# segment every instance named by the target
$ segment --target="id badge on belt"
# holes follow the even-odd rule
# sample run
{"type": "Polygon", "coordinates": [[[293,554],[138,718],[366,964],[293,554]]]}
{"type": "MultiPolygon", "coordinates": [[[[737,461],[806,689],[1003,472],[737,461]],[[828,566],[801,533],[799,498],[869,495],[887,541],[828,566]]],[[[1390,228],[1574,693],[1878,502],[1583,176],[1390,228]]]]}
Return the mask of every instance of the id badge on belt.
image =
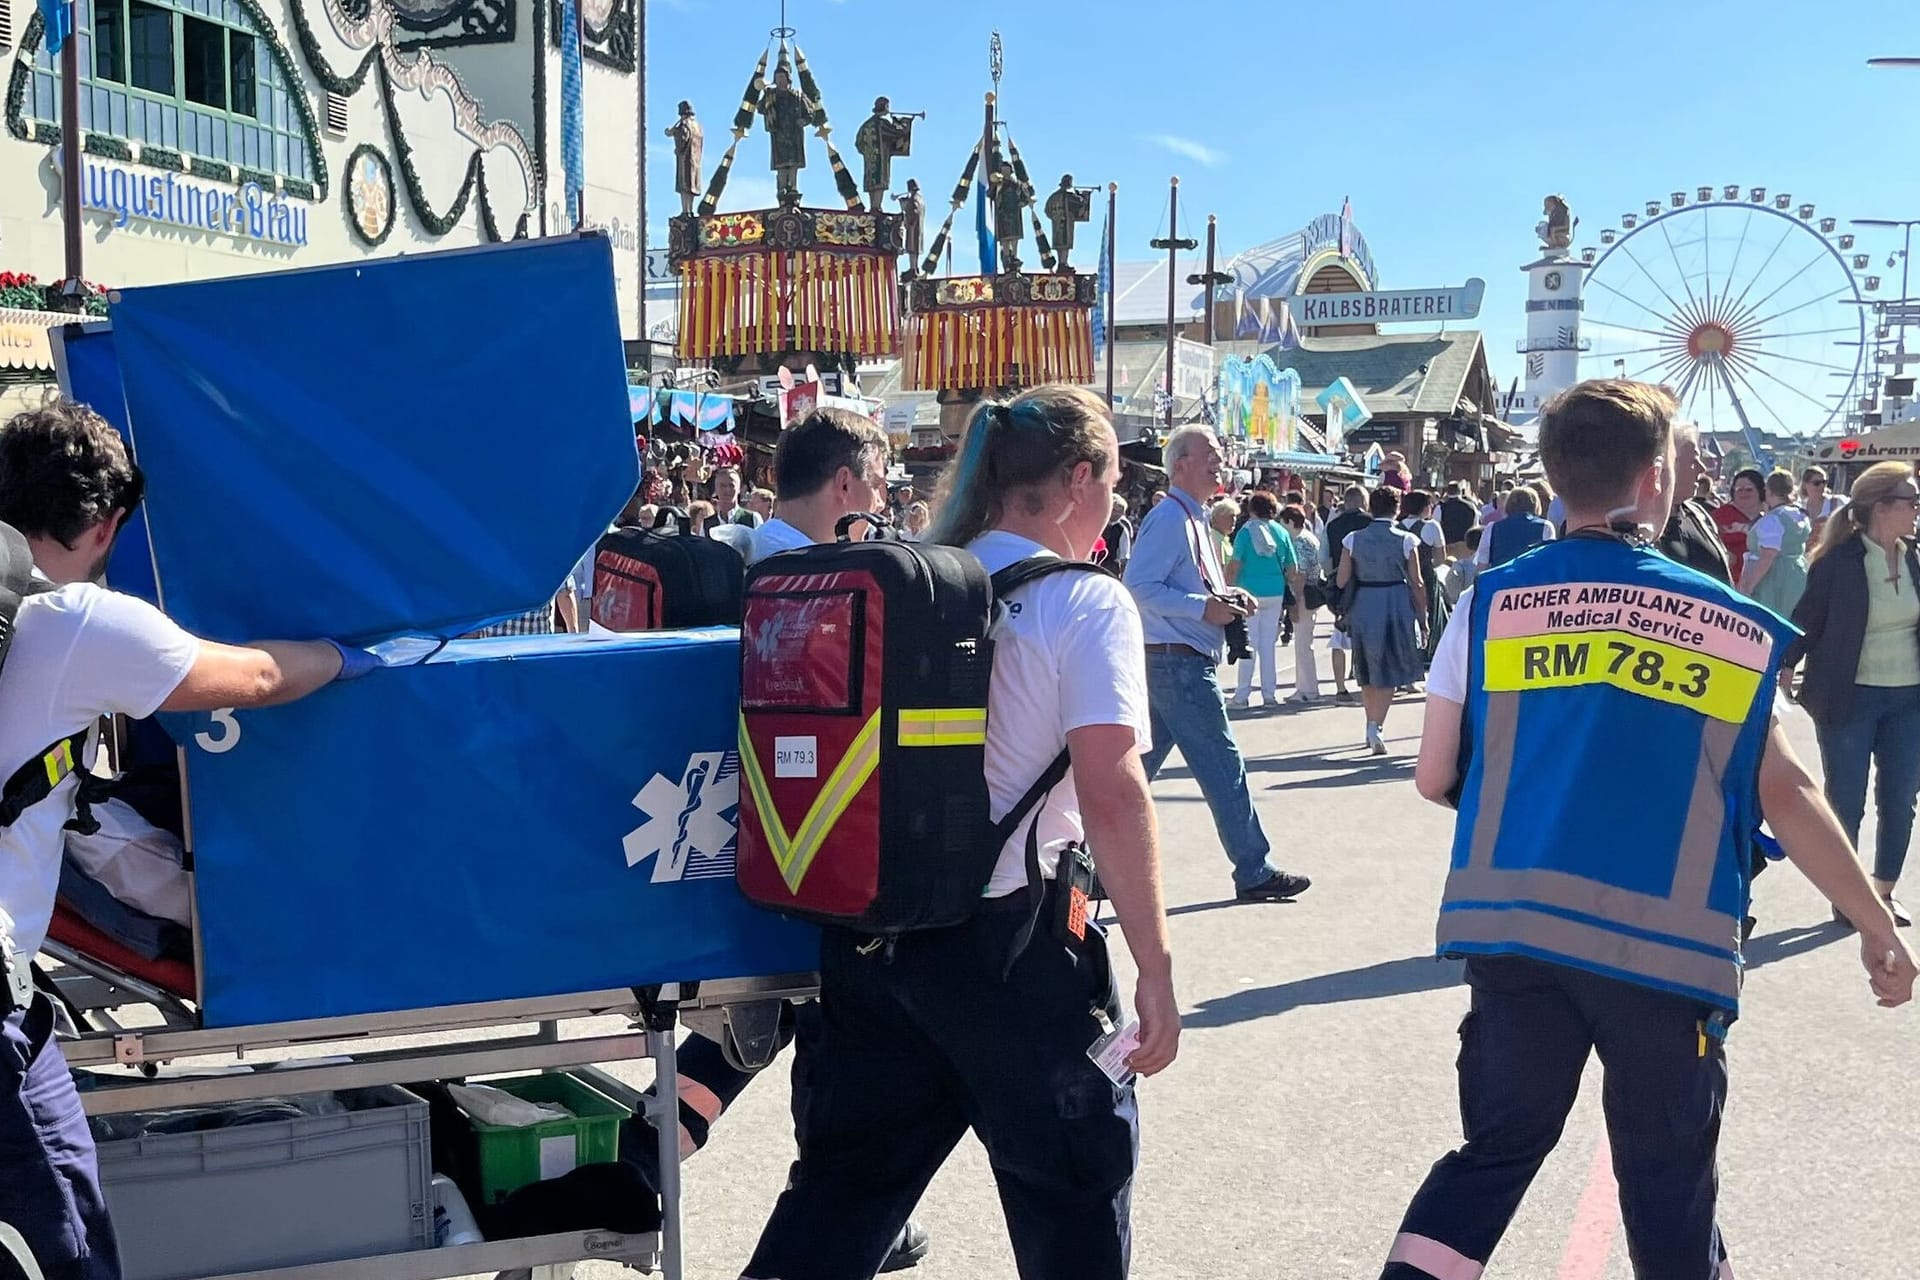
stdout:
{"type": "Polygon", "coordinates": [[[1117,1029],[1103,1014],[1098,1017],[1104,1031],[1087,1050],[1087,1056],[1115,1085],[1124,1087],[1133,1081],[1135,1074],[1127,1065],[1129,1058],[1139,1048],[1140,1027],[1137,1021],[1131,1020],[1117,1029]]]}

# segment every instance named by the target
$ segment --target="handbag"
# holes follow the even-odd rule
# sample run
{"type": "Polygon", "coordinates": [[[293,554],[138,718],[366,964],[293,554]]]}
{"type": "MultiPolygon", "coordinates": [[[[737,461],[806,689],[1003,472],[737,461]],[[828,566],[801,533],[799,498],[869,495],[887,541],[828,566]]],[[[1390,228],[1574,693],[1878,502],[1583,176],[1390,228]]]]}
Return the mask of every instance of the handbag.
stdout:
{"type": "Polygon", "coordinates": [[[1323,576],[1306,581],[1303,585],[1302,593],[1305,606],[1308,611],[1314,611],[1324,607],[1329,603],[1330,595],[1327,582],[1323,576]]]}

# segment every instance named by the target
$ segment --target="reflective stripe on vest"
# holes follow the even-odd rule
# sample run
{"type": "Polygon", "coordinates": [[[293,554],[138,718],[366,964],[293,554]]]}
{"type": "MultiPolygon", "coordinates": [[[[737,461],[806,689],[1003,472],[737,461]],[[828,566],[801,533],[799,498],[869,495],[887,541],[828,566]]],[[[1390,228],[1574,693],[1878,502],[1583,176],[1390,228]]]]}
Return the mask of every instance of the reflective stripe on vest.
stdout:
{"type": "Polygon", "coordinates": [[[927,747],[981,745],[986,741],[987,711],[985,707],[969,708],[901,710],[898,714],[897,745],[904,747],[927,747]]]}
{"type": "Polygon", "coordinates": [[[766,777],[757,757],[744,714],[739,721],[739,747],[743,774],[747,781],[762,833],[789,889],[796,894],[814,860],[835,825],[874,772],[880,759],[880,711],[876,711],[860,730],[833,771],[825,779],[798,827],[789,835],[772,800],[766,777]]]}
{"type": "Polygon", "coordinates": [[[1770,712],[1771,677],[1786,634],[1775,619],[1705,578],[1619,544],[1555,544],[1511,566],[1484,571],[1475,591],[1468,709],[1472,762],[1438,929],[1440,951],[1466,954],[1529,953],[1735,1008],[1740,985],[1738,909],[1748,832],[1729,828],[1759,822],[1751,791],[1770,712]],[[1644,756],[1619,755],[1644,743],[1644,756]],[[1527,804],[1533,787],[1543,804],[1527,804]]]}

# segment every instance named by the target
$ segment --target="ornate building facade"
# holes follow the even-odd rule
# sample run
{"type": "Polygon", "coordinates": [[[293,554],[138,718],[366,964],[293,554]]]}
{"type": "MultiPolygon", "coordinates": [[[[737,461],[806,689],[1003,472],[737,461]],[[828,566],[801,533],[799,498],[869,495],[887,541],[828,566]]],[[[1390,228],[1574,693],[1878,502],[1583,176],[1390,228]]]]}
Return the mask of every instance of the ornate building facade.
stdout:
{"type": "MultiPolygon", "coordinates": [[[[574,13],[573,0],[77,0],[76,24],[81,66],[85,277],[113,288],[338,262],[363,256],[468,246],[568,231],[561,34],[574,13]]],[[[0,0],[0,271],[56,282],[63,274],[58,57],[45,50],[43,22],[32,0],[0,0]]],[[[613,237],[624,330],[636,337],[641,276],[637,97],[639,92],[637,0],[579,0],[581,163],[585,222],[613,237]]]]}

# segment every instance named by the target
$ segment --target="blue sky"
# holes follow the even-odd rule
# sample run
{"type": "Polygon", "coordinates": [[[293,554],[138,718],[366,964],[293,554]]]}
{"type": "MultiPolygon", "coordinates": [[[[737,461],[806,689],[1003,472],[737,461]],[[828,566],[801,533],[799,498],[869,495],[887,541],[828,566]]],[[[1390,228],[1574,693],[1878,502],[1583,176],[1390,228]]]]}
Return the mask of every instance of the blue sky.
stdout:
{"type": "MultiPolygon", "coordinates": [[[[851,165],[851,135],[880,93],[902,110],[927,110],[911,159],[896,162],[896,190],[912,175],[930,197],[929,237],[980,125],[989,33],[998,27],[1007,45],[1001,113],[1045,186],[1069,169],[1082,184],[1120,183],[1120,255],[1139,258],[1164,227],[1167,177],[1181,175],[1183,228],[1196,237],[1215,212],[1225,253],[1290,232],[1350,196],[1387,288],[1456,284],[1476,274],[1489,285],[1481,317],[1495,374],[1504,382],[1519,374],[1525,280],[1542,195],[1560,191],[1583,221],[1583,236],[1672,191],[1734,182],[1788,192],[1837,218],[1920,216],[1920,181],[1914,161],[1920,118],[1920,71],[1868,70],[1867,56],[1920,53],[1920,8],[1910,0],[1610,1],[1603,5],[1522,4],[1511,0],[1343,0],[1321,3],[1194,0],[1171,5],[1135,0],[789,0],[789,11],[851,165]]],[[[665,128],[680,97],[693,100],[707,129],[709,168],[724,153],[732,110],[779,13],[777,0],[650,0],[649,18],[651,220],[657,229],[675,208],[665,128]]],[[[733,174],[770,200],[764,132],[743,141],[733,174]]],[[[803,186],[813,204],[831,195],[830,173],[815,143],[803,186]]],[[[1895,294],[1898,272],[1884,270],[1890,233],[1862,233],[1895,294]]]]}

